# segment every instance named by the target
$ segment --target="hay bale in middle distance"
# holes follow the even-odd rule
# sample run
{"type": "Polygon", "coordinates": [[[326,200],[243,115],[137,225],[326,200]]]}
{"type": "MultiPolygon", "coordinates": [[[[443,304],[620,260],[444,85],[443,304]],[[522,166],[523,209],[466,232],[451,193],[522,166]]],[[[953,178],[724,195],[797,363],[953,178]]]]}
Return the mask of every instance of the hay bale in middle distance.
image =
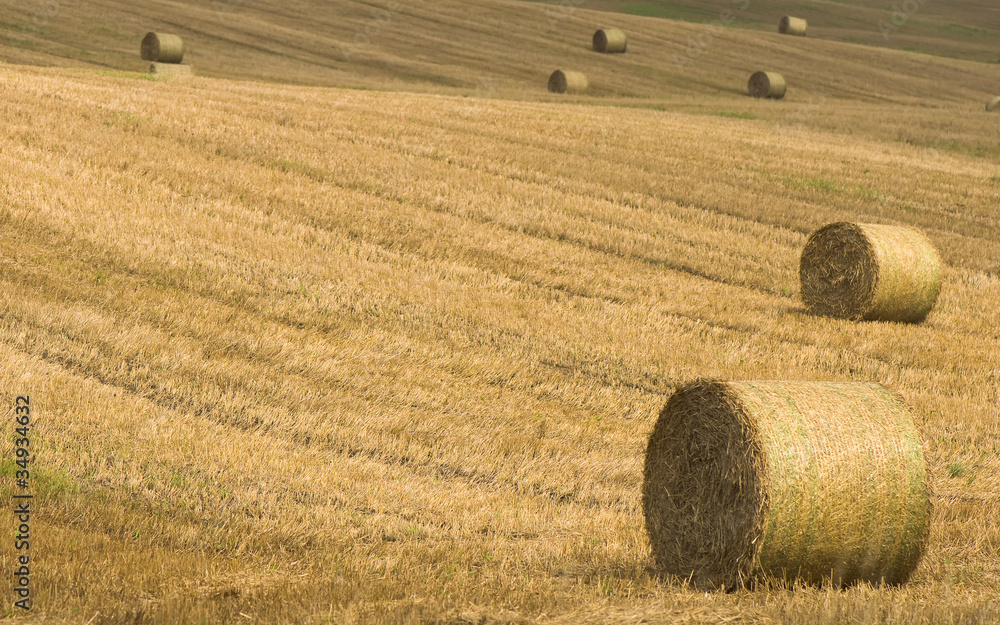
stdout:
{"type": "Polygon", "coordinates": [[[806,36],[807,28],[807,20],[789,16],[783,16],[779,23],[779,33],[797,36],[806,36]]]}
{"type": "Polygon", "coordinates": [[[921,231],[907,227],[860,223],[840,222],[826,225],[812,233],[805,244],[800,261],[801,296],[806,305],[813,313],[846,319],[921,322],[932,308],[939,294],[941,279],[941,260],[932,243],[921,231]]]}
{"type": "Polygon", "coordinates": [[[783,98],[786,92],[786,83],[784,77],[780,74],[773,72],[758,71],[751,76],[748,82],[748,91],[751,96],[757,98],[768,98],[779,99],[783,98]]]}
{"type": "Polygon", "coordinates": [[[548,82],[548,91],[555,93],[581,93],[587,90],[589,86],[589,82],[587,78],[583,73],[572,71],[555,70],[551,75],[548,82]]]}
{"type": "Polygon", "coordinates": [[[600,29],[595,32],[592,39],[593,50],[602,53],[625,53],[627,48],[627,39],[625,34],[622,30],[615,28],[610,28],[606,29],[600,29]]]}
{"type": "Polygon", "coordinates": [[[986,111],[992,111],[997,108],[1000,103],[1000,96],[995,96],[987,102],[986,107],[986,111]]]}
{"type": "Polygon", "coordinates": [[[181,37],[174,35],[148,32],[142,40],[140,52],[142,60],[164,63],[181,63],[184,55],[184,45],[181,37]]]}
{"type": "Polygon", "coordinates": [[[843,586],[858,582],[901,584],[910,577],[925,549],[930,523],[930,490],[921,440],[909,411],[897,395],[875,383],[750,381],[732,382],[700,380],[677,389],[663,409],[650,436],[645,459],[642,504],[655,563],[660,570],[703,588],[734,588],[755,580],[783,579],[843,586]]]}

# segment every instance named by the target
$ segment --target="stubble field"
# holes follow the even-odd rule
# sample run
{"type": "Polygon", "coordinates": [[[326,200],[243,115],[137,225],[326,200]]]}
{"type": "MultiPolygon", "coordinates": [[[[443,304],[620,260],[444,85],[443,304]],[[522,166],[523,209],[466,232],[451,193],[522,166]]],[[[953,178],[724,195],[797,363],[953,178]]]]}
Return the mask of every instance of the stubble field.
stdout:
{"type": "MultiPolygon", "coordinates": [[[[888,138],[878,102],[830,102],[801,114],[801,104],[740,101],[734,114],[731,94],[705,96],[691,113],[577,103],[526,102],[239,83],[206,78],[163,83],[97,72],[0,66],[0,379],[11,408],[16,394],[30,394],[34,409],[32,588],[36,619],[73,622],[565,622],[986,623],[1000,618],[1000,429],[997,414],[1000,355],[1000,169],[976,146],[1000,144],[1000,129],[984,124],[984,112],[956,104],[896,108],[891,119],[907,136],[888,138]],[[929,548],[910,584],[902,588],[784,589],[705,594],[653,572],[639,503],[644,446],[658,412],[677,384],[696,378],[878,381],[900,392],[911,406],[924,442],[935,495],[929,548]],[[810,231],[837,219],[906,224],[925,230],[945,261],[943,295],[923,324],[855,323],[810,316],[799,300],[798,255],[810,231]]],[[[15,465],[6,451],[0,493],[10,501],[15,465]]],[[[4,545],[0,566],[11,571],[16,552],[4,545]]]]}

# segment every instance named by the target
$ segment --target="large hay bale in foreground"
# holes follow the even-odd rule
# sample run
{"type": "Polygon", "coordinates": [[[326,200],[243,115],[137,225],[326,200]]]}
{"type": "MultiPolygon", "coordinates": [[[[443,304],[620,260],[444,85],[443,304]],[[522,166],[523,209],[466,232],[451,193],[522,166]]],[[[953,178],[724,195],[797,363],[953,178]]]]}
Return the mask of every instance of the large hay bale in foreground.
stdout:
{"type": "Polygon", "coordinates": [[[548,82],[548,91],[556,93],[581,93],[587,90],[589,86],[589,82],[586,76],[581,72],[556,70],[551,75],[548,82]]]}
{"type": "Polygon", "coordinates": [[[989,100],[986,105],[986,111],[992,111],[997,108],[1000,103],[1000,96],[996,96],[989,100]]]}
{"type": "Polygon", "coordinates": [[[773,72],[758,71],[751,76],[748,82],[748,91],[750,95],[756,98],[768,98],[779,99],[783,98],[786,92],[786,83],[784,77],[780,74],[773,72]]]}
{"type": "Polygon", "coordinates": [[[800,18],[788,16],[783,16],[779,22],[779,33],[798,36],[806,36],[807,26],[807,20],[800,18]]]}
{"type": "Polygon", "coordinates": [[[141,58],[148,61],[164,63],[182,63],[184,52],[183,40],[177,35],[148,32],[141,42],[141,58]]]}
{"type": "Polygon", "coordinates": [[[149,72],[161,78],[189,77],[194,75],[193,69],[190,65],[154,62],[150,64],[149,72]]]}
{"type": "Polygon", "coordinates": [[[900,584],[908,579],[923,553],[928,535],[931,506],[928,479],[920,438],[908,409],[897,396],[878,384],[822,382],[722,382],[702,380],[679,388],[664,407],[649,439],[645,461],[642,503],[654,561],[660,570],[706,588],[735,588],[748,582],[782,579],[841,586],[859,582],[900,584]]]}
{"type": "Polygon", "coordinates": [[[800,265],[801,292],[804,303],[813,313],[848,319],[921,322],[932,308],[939,294],[941,278],[941,260],[935,247],[922,232],[913,228],[872,224],[841,222],[825,225],[810,235],[801,254],[800,265]]]}
{"type": "Polygon", "coordinates": [[[627,46],[627,39],[625,33],[621,30],[616,28],[598,29],[593,36],[593,50],[602,53],[622,53],[626,52],[627,46]]]}

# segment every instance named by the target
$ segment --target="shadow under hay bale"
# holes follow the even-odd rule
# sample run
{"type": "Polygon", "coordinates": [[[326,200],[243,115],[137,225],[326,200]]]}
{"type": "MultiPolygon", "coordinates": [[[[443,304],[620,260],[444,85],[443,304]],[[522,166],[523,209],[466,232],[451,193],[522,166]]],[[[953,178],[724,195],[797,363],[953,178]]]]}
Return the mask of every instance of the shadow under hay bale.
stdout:
{"type": "Polygon", "coordinates": [[[986,105],[986,111],[992,111],[997,108],[1000,104],[1000,96],[996,96],[989,100],[986,105]]]}
{"type": "Polygon", "coordinates": [[[758,71],[751,76],[748,82],[748,92],[752,97],[759,98],[768,98],[779,99],[783,98],[786,92],[786,83],[784,77],[780,74],[773,72],[758,71]]]}
{"type": "Polygon", "coordinates": [[[625,34],[622,30],[615,28],[610,28],[606,29],[600,29],[595,32],[592,39],[593,50],[602,53],[625,53],[627,48],[627,38],[625,34]]]}
{"type": "Polygon", "coordinates": [[[190,65],[154,62],[150,64],[149,72],[161,78],[189,77],[194,75],[193,69],[190,65]]]}
{"type": "Polygon", "coordinates": [[[779,22],[779,33],[784,34],[798,36],[806,36],[807,28],[807,20],[789,16],[783,16],[779,22]]]}
{"type": "Polygon", "coordinates": [[[800,263],[801,294],[805,304],[812,313],[846,319],[921,322],[930,311],[939,295],[941,279],[941,260],[932,243],[921,231],[908,227],[840,222],[824,226],[810,235],[802,252],[800,263]]]}
{"type": "Polygon", "coordinates": [[[589,86],[589,82],[587,78],[583,73],[571,71],[556,70],[551,75],[548,82],[548,91],[555,93],[581,93],[586,91],[589,86]]]}
{"type": "Polygon", "coordinates": [[[928,477],[920,439],[909,410],[897,396],[878,384],[822,382],[724,382],[700,380],[680,388],[665,405],[650,436],[645,460],[642,503],[655,565],[662,571],[705,588],[735,588],[755,581],[784,580],[843,586],[859,582],[899,584],[907,581],[924,551],[929,530],[931,506],[928,477]]]}
{"type": "Polygon", "coordinates": [[[184,53],[184,46],[183,41],[179,36],[170,34],[163,34],[150,32],[145,35],[141,43],[141,58],[147,61],[178,64],[182,62],[184,53]]]}

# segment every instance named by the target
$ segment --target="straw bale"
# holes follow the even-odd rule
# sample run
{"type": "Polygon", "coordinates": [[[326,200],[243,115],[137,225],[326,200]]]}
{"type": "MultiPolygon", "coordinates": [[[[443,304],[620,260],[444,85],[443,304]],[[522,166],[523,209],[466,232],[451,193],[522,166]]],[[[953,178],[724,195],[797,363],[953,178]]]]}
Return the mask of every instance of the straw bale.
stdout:
{"type": "Polygon", "coordinates": [[[143,60],[162,63],[182,63],[184,52],[183,40],[177,35],[148,32],[141,42],[141,56],[143,60]]]}
{"type": "Polygon", "coordinates": [[[593,50],[602,53],[622,53],[626,52],[627,46],[627,38],[625,34],[622,30],[616,28],[598,29],[593,36],[593,50]]]}
{"type": "Polygon", "coordinates": [[[878,384],[831,382],[727,382],[700,380],[680,388],[666,403],[649,439],[644,470],[642,504],[654,562],[661,571],[704,588],[734,588],[759,581],[784,580],[843,586],[859,582],[901,584],[909,578],[925,549],[930,525],[931,500],[922,444],[910,413],[899,397],[878,384]]]}
{"type": "Polygon", "coordinates": [[[587,78],[583,73],[572,71],[555,70],[551,75],[548,82],[548,91],[555,93],[581,93],[587,90],[589,86],[589,82],[587,78]]]}
{"type": "Polygon", "coordinates": [[[941,259],[935,247],[921,231],[908,227],[859,223],[839,222],[824,226],[811,234],[802,251],[800,262],[800,277],[802,298],[808,309],[817,314],[849,319],[915,322],[921,322],[931,310],[940,292],[941,280],[941,259]]]}
{"type": "Polygon", "coordinates": [[[807,20],[800,18],[788,16],[783,16],[779,22],[779,33],[798,36],[806,36],[807,28],[807,20]]]}
{"type": "Polygon", "coordinates": [[[751,76],[748,82],[748,91],[751,96],[758,98],[767,98],[780,99],[784,97],[786,90],[786,83],[784,77],[780,74],[773,72],[758,71],[751,76]]]}

